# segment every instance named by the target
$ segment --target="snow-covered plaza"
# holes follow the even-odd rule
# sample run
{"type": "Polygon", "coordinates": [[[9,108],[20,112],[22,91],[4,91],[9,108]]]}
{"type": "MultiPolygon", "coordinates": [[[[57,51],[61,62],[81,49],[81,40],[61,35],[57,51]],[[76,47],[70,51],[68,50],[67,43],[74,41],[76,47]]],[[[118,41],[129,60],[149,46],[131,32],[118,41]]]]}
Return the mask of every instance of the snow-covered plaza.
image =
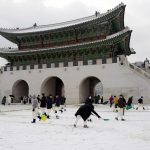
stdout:
{"type": "Polygon", "coordinates": [[[109,121],[105,121],[94,116],[91,116],[93,122],[88,122],[89,128],[83,128],[83,122],[84,121],[80,120],[76,129],[73,126],[75,119],[74,115],[79,106],[67,106],[67,110],[63,113],[59,113],[60,118],[56,119],[54,114],[51,112],[51,119],[47,120],[44,122],[37,120],[35,124],[31,124],[32,118],[32,113],[30,105],[16,105],[4,106],[0,105],[0,150],[82,150],[134,150],[148,150],[150,147],[150,111],[148,105],[146,110],[130,110],[125,112],[125,117],[126,121],[116,121],[115,118],[116,114],[110,109],[108,105],[96,105],[95,109],[101,117],[110,119],[109,121]]]}

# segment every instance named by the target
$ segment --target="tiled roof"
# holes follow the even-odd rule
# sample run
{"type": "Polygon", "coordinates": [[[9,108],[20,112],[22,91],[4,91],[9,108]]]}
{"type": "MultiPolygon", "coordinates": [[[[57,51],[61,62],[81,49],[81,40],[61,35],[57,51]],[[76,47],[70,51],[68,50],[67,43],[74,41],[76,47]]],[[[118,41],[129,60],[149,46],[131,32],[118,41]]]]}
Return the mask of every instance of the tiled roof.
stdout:
{"type": "Polygon", "coordinates": [[[126,6],[122,3],[119,4],[119,5],[112,9],[107,11],[106,13],[101,13],[103,14],[98,13],[97,16],[95,15],[90,16],[74,20],[60,23],[46,25],[34,26],[28,28],[16,29],[6,29],[0,28],[0,33],[7,33],[18,34],[29,33],[40,32],[45,31],[58,29],[72,26],[88,22],[94,20],[105,17],[106,15],[106,18],[108,14],[112,13],[116,10],[120,9],[123,5],[123,7],[126,6]]]}
{"type": "Polygon", "coordinates": [[[65,45],[67,46],[61,46],[50,48],[36,49],[36,50],[34,49],[30,50],[26,50],[20,51],[17,49],[7,49],[9,48],[5,49],[0,49],[0,53],[6,54],[7,53],[11,53],[9,54],[14,53],[24,53],[35,52],[39,52],[51,50],[56,50],[68,48],[79,46],[85,46],[91,44],[95,44],[99,43],[98,44],[107,42],[111,42],[110,41],[115,39],[116,38],[121,36],[126,33],[131,31],[127,26],[125,29],[112,35],[106,37],[106,39],[98,40],[89,42],[85,42],[77,44],[65,45]]]}

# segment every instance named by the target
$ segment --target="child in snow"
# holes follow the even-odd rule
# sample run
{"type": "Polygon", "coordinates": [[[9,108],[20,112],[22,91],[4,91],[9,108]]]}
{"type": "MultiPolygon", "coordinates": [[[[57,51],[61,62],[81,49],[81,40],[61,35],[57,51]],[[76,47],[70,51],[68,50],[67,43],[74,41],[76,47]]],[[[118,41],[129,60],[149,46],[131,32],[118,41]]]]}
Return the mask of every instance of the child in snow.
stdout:
{"type": "Polygon", "coordinates": [[[93,112],[98,118],[102,118],[95,112],[94,107],[92,104],[93,103],[87,103],[83,105],[77,110],[76,114],[75,112],[76,120],[74,126],[75,128],[77,125],[77,123],[80,118],[82,118],[84,121],[84,128],[88,128],[87,124],[87,120],[93,112]]]}

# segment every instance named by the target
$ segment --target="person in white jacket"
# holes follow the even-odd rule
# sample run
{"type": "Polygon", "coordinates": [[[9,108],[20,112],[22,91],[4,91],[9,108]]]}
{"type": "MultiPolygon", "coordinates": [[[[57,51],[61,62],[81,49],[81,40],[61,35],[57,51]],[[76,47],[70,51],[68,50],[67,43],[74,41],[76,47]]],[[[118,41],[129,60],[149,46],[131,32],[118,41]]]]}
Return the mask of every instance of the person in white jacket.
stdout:
{"type": "Polygon", "coordinates": [[[8,105],[12,104],[11,103],[11,96],[9,95],[6,100],[8,105]]]}
{"type": "Polygon", "coordinates": [[[32,111],[33,121],[30,123],[35,123],[36,122],[36,118],[38,115],[38,100],[36,96],[34,95],[33,94],[32,101],[32,111]]]}

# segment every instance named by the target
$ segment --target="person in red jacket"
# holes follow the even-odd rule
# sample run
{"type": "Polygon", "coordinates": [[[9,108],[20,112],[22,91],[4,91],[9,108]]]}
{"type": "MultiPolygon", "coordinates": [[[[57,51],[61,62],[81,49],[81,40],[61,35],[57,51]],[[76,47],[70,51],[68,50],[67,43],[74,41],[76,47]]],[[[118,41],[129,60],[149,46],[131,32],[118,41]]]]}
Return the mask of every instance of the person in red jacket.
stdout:
{"type": "Polygon", "coordinates": [[[109,99],[110,103],[110,108],[111,108],[114,102],[113,96],[111,95],[109,99]]]}

